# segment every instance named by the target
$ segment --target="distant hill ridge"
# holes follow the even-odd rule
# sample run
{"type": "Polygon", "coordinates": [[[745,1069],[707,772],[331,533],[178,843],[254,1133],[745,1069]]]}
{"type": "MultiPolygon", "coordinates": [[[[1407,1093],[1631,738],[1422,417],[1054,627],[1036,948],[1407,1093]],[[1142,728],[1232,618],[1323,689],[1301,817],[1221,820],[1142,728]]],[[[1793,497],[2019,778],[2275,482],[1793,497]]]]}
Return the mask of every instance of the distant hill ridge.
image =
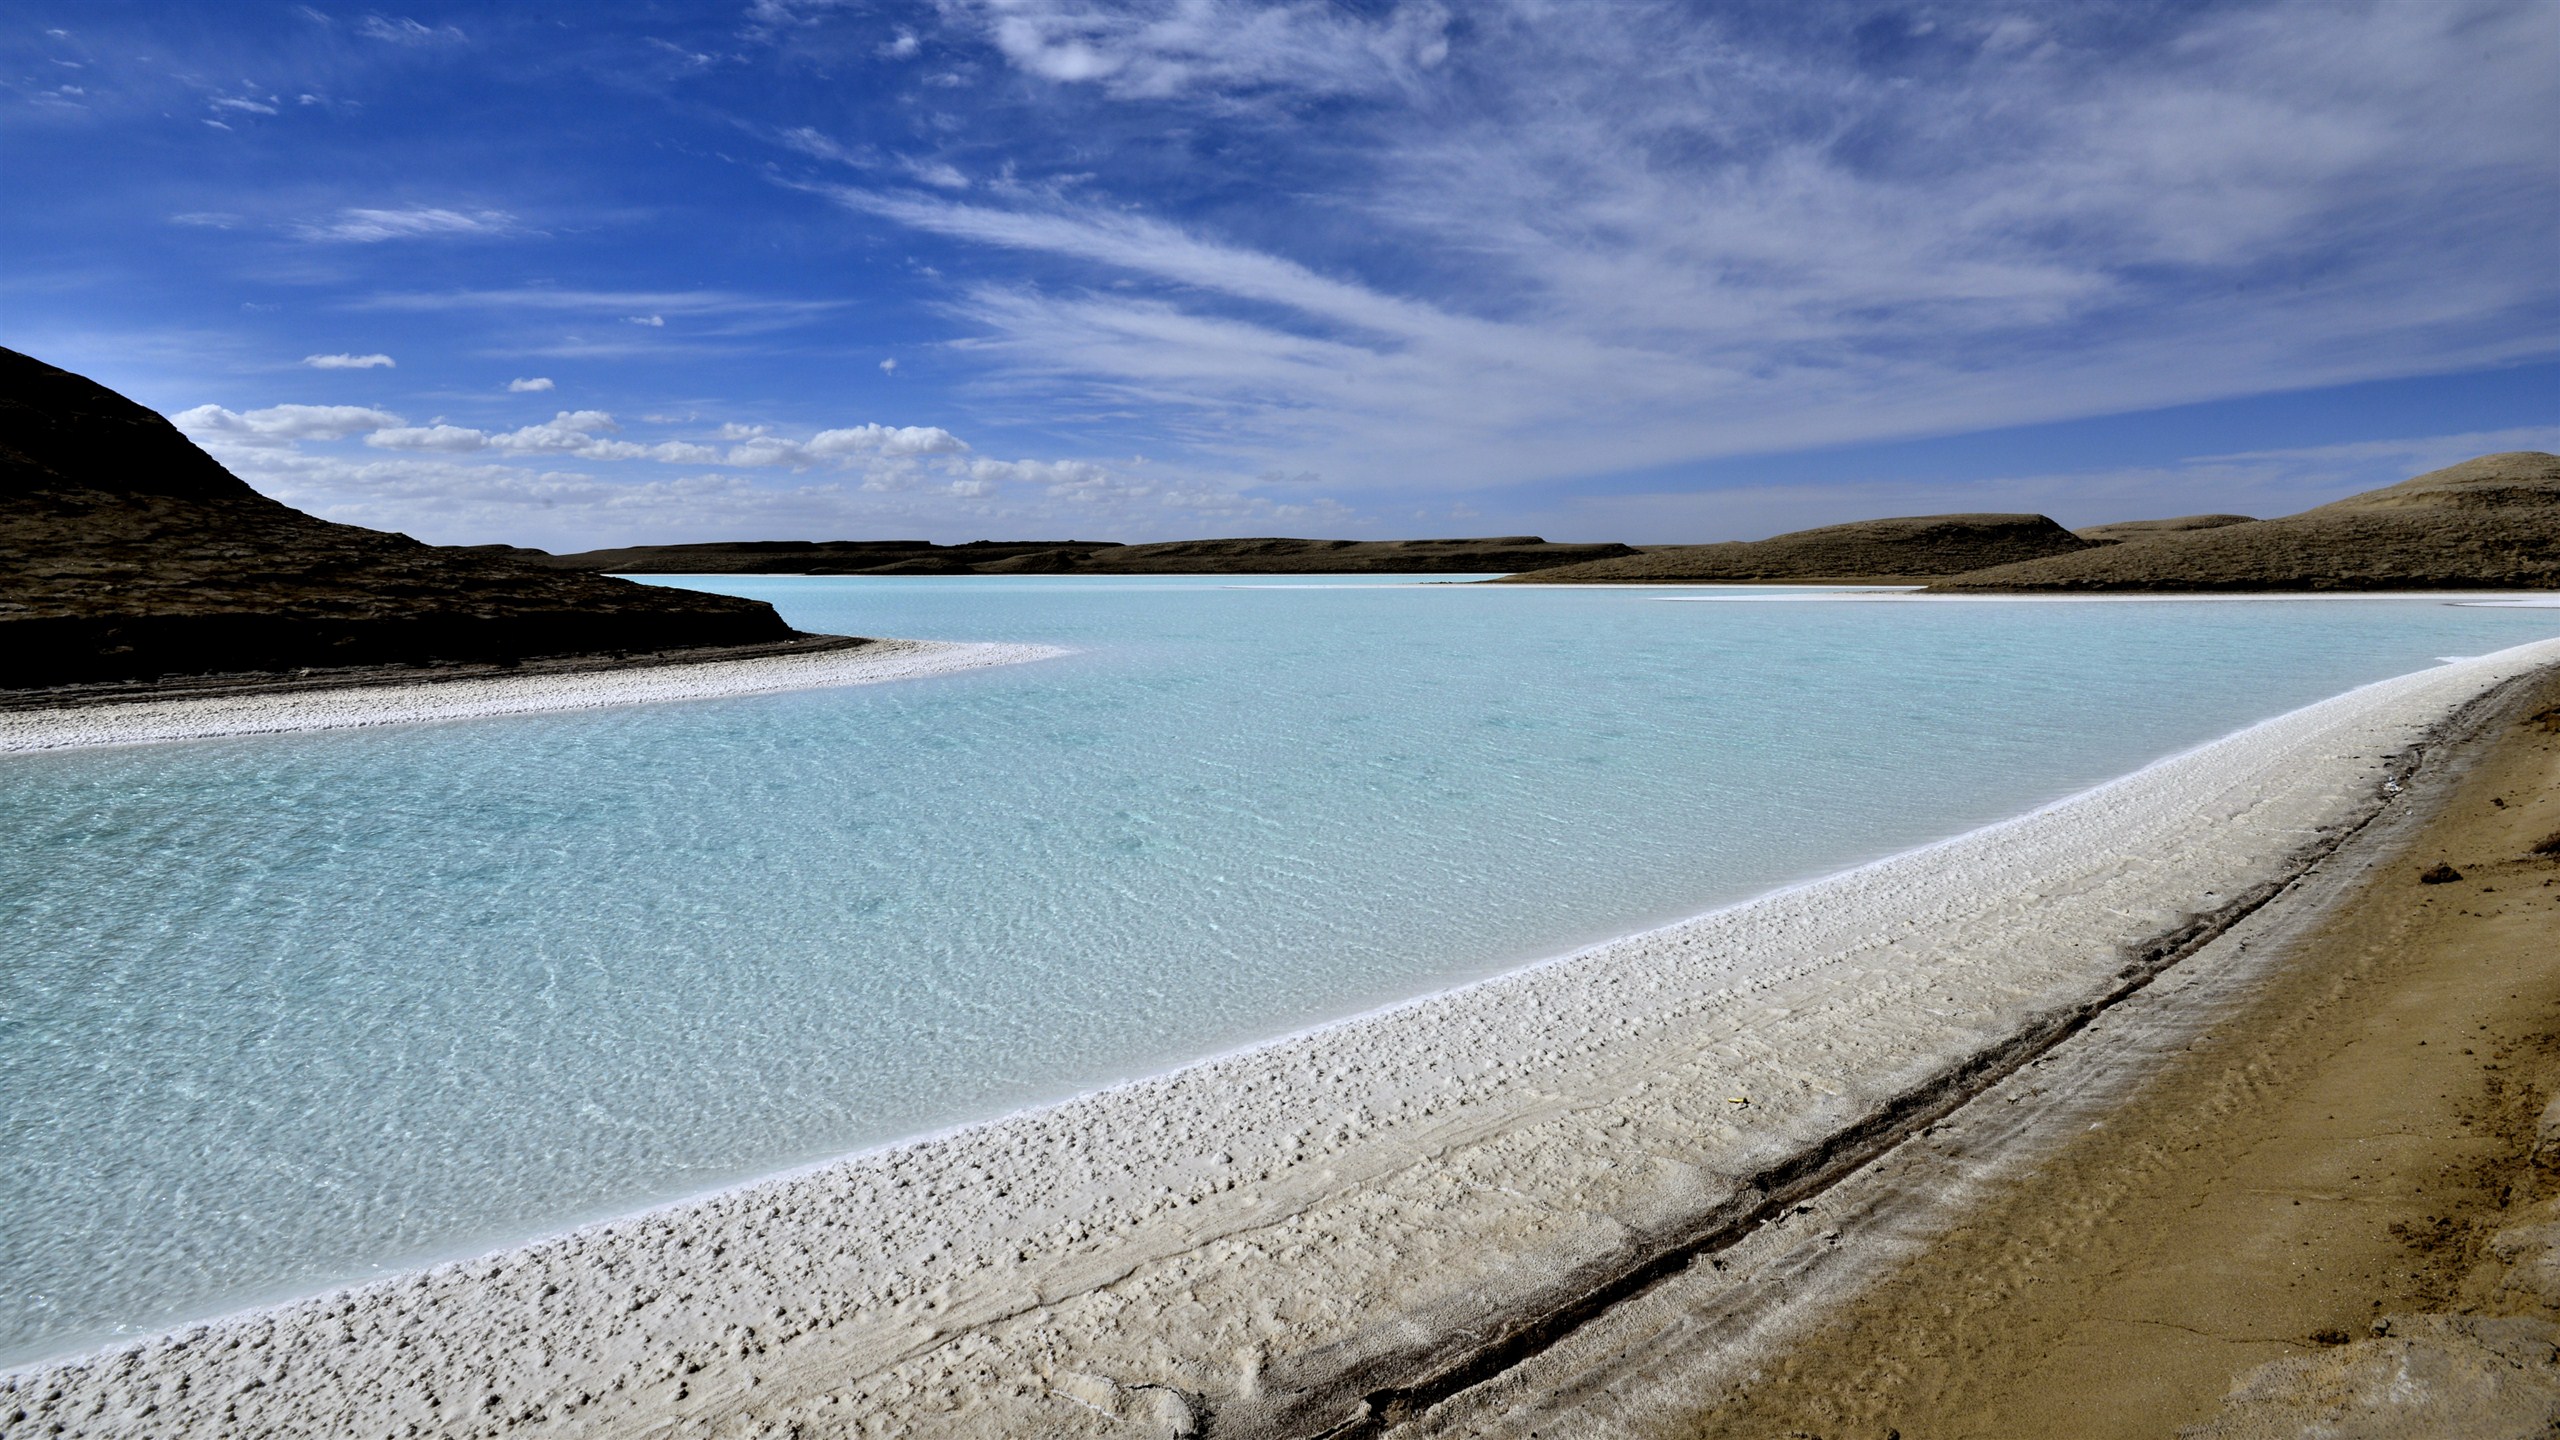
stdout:
{"type": "Polygon", "coordinates": [[[2222,592],[2493,588],[2560,591],[2560,456],[2530,451],[2488,455],[2284,518],[2202,515],[2065,529],[2041,514],[1956,514],[1865,520],[1744,542],[1660,547],[1552,543],[1530,535],[1386,541],[1248,537],[1135,544],[1074,540],[935,544],[919,540],[759,541],[630,547],[560,556],[511,546],[445,547],[312,517],[254,492],[159,416],[88,379],[0,348],[0,706],[51,702],[31,692],[191,677],[347,675],[382,666],[464,667],[760,652],[861,642],[797,634],[763,602],[632,583],[597,572],[918,575],[1392,573],[1508,572],[1503,583],[1925,583],[1939,593],[2222,592]]]}
{"type": "Polygon", "coordinates": [[[389,665],[513,663],[545,657],[785,646],[806,643],[763,603],[549,570],[491,551],[428,546],[409,537],[319,520],[254,492],[155,413],[92,381],[11,350],[0,349],[0,577],[0,691],[151,680],[166,676],[289,672],[389,665]]]}
{"type": "Polygon", "coordinates": [[[560,568],[622,574],[750,573],[914,575],[1013,574],[1476,573],[1535,570],[1639,553],[1621,544],[1557,544],[1532,535],[1386,541],[1251,537],[1130,544],[1090,541],[979,541],[947,546],[922,541],[728,542],[628,547],[558,555],[517,551],[532,563],[560,568]]]}
{"type": "Polygon", "coordinates": [[[1918,516],[1854,522],[1783,534],[1765,540],[1661,547],[1626,556],[1512,577],[1502,583],[1808,583],[1844,580],[1879,582],[1927,580],[2010,562],[2087,550],[2093,544],[2042,515],[1997,513],[1918,516]]]}
{"type": "Polygon", "coordinates": [[[1940,592],[2238,592],[2560,588],[2560,456],[2528,451],[2483,456],[2287,517],[2156,534],[2074,553],[2004,565],[1948,578],[1929,587],[1940,592]]]}

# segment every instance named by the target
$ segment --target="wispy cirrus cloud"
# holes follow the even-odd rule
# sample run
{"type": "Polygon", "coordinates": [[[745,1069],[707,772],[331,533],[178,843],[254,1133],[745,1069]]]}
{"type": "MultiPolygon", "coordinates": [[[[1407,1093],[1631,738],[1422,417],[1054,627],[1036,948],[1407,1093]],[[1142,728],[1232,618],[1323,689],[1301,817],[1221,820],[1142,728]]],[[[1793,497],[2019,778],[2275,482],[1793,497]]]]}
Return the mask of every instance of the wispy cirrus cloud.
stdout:
{"type": "Polygon", "coordinates": [[[367,16],[355,25],[356,33],[377,41],[411,47],[462,44],[469,38],[459,27],[448,24],[431,26],[409,17],[389,17],[377,14],[367,16]]]}
{"type": "Polygon", "coordinates": [[[303,222],[292,227],[292,234],[313,242],[369,244],[395,240],[430,238],[485,238],[511,236],[524,233],[515,217],[504,211],[485,209],[467,211],[441,207],[379,208],[344,208],[329,219],[303,222]]]}
{"type": "Polygon", "coordinates": [[[334,353],[305,355],[301,363],[307,367],[325,370],[359,370],[396,367],[396,360],[387,354],[377,352],[368,354],[334,353]]]}
{"type": "Polygon", "coordinates": [[[387,291],[350,299],[348,309],[428,313],[459,308],[570,313],[618,320],[634,315],[766,319],[797,322],[843,309],[846,302],[832,299],[784,299],[717,290],[610,290],[542,286],[436,291],[387,291]]]}
{"type": "MultiPolygon", "coordinates": [[[[959,346],[1015,392],[1145,415],[1170,436],[1245,466],[1313,470],[1346,487],[1470,487],[1622,471],[1740,453],[1988,428],[2278,389],[2487,365],[2560,350],[2560,279],[2543,252],[2560,166],[2537,137],[2560,129],[2560,93],[2532,78],[2560,61],[2560,31],[2524,0],[2337,6],[2289,0],[2154,19],[2138,44],[2102,6],[1946,18],[1839,4],[1784,25],[1747,7],[1487,5],[1455,25],[1410,8],[1365,21],[1314,5],[1021,3],[943,5],[1026,78],[1126,107],[1132,129],[1218,116],[1250,97],[1348,97],[1347,119],[1306,132],[1325,189],[1295,225],[1186,215],[1173,174],[1105,171],[1076,187],[1015,184],[971,200],[875,184],[813,186],[849,209],[1021,262],[963,283],[943,303],[975,333],[959,346]],[[1372,43],[1397,26],[1447,51],[1372,43]]],[[[1292,119],[1257,137],[1289,155],[1292,119]]]]}

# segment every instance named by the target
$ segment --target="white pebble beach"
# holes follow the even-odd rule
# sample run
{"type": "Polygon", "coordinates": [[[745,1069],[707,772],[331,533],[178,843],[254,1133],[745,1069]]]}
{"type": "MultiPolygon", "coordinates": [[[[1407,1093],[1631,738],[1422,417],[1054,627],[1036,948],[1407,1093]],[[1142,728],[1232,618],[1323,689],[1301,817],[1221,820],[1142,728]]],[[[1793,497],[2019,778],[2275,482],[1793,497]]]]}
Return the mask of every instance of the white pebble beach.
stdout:
{"type": "Polygon", "coordinates": [[[886,640],[818,653],[581,671],[118,702],[0,712],[0,754],[538,714],[896,681],[1049,658],[1066,653],[1055,647],[1001,643],[886,640]]]}

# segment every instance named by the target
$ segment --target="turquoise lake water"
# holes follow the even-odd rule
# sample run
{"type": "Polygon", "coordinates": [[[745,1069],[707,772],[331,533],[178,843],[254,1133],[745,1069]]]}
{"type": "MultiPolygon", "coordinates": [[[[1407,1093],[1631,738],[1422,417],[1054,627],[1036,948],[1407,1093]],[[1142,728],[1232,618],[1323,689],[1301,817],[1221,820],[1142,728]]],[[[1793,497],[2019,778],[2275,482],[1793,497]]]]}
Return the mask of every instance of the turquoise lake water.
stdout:
{"type": "Polygon", "coordinates": [[[2352,685],[2560,633],[2560,611],[2463,608],[2427,601],[1983,603],[1781,599],[1684,604],[1670,591],[1135,580],[805,578],[684,582],[770,599],[804,629],[1070,645],[1069,658],[915,682],[575,714],[0,759],[0,1359],[21,1360],[477,1249],[1104,1084],[1709,908],[2003,818],[2352,685]]]}

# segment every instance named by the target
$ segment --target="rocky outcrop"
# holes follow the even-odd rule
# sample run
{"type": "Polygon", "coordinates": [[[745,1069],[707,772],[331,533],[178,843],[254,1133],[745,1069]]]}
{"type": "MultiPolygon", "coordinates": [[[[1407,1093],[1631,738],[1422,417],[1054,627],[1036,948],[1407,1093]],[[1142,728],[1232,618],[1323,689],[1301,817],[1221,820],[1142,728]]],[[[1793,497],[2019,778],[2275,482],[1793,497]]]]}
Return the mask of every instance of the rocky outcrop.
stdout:
{"type": "Polygon", "coordinates": [[[541,568],[496,547],[459,549],[318,519],[256,493],[156,414],[94,382],[13,351],[0,350],[0,554],[0,691],[218,675],[468,662],[505,664],[542,657],[784,646],[802,639],[766,604],[541,568]]]}

